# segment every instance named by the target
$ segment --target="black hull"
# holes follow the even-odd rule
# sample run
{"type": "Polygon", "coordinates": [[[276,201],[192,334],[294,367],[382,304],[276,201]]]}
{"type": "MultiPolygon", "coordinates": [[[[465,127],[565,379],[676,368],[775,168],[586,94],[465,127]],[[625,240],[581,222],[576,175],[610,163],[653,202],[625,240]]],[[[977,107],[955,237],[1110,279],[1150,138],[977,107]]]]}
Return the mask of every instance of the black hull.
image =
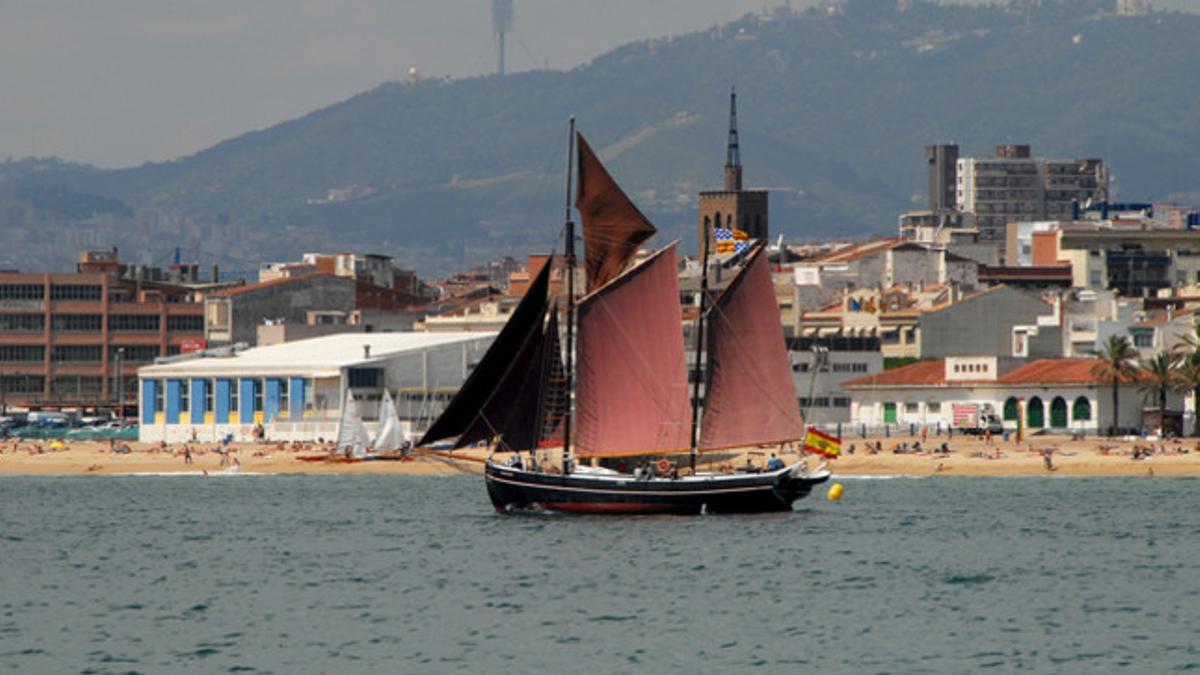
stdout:
{"type": "Polygon", "coordinates": [[[798,475],[792,468],[771,473],[716,477],[712,479],[668,479],[638,480],[622,476],[600,477],[588,474],[557,475],[523,471],[488,463],[484,472],[488,492],[495,509],[502,512],[514,509],[534,509],[595,514],[655,514],[752,513],[790,511],[794,501],[808,495],[814,486],[828,480],[829,472],[820,472],[814,475],[798,475]]]}

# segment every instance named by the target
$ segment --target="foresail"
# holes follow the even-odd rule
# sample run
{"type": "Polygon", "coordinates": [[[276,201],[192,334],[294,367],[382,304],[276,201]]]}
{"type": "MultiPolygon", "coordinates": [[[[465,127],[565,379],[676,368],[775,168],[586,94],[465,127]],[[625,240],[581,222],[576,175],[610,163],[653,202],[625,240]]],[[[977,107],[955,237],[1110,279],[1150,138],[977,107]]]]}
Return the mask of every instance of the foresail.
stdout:
{"type": "Polygon", "coordinates": [[[337,431],[337,439],[335,444],[338,451],[342,451],[348,448],[355,457],[363,456],[370,445],[371,440],[364,424],[359,406],[351,390],[346,388],[341,415],[337,431]]]}
{"type": "Polygon", "coordinates": [[[417,444],[424,445],[448,438],[461,436],[470,429],[509,371],[514,361],[521,353],[531,335],[542,330],[548,297],[550,272],[553,266],[553,256],[545,264],[519,304],[476,368],[472,372],[438,419],[431,426],[417,444]]]}
{"type": "Polygon", "coordinates": [[[394,400],[389,391],[385,388],[380,408],[378,432],[373,444],[375,452],[394,452],[401,449],[405,440],[402,431],[394,400]]]}
{"type": "Polygon", "coordinates": [[[746,266],[717,299],[707,316],[707,379],[700,445],[702,449],[726,448],[800,439],[804,435],[777,303],[766,257],[761,246],[751,254],[746,266]]]}
{"type": "Polygon", "coordinates": [[[579,456],[622,455],[684,450],[689,447],[690,411],[683,352],[682,320],[674,243],[582,300],[577,307],[578,321],[576,409],[577,429],[575,436],[576,452],[579,456]]]}
{"type": "Polygon", "coordinates": [[[608,173],[581,134],[577,134],[578,152],[578,181],[575,205],[581,216],[584,243],[587,289],[589,293],[620,275],[637,252],[640,245],[656,233],[656,229],[631,201],[608,173]]]}

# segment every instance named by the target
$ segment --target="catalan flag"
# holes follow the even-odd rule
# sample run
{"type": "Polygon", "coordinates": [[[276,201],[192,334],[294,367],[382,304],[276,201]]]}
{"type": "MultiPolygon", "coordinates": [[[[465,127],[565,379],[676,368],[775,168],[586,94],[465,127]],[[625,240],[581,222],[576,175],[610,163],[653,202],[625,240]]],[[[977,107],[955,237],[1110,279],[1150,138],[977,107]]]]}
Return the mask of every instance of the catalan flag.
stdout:
{"type": "Polygon", "coordinates": [[[716,253],[741,253],[749,250],[753,242],[745,232],[734,228],[726,228],[718,227],[714,229],[714,239],[716,243],[716,253]]]}
{"type": "Polygon", "coordinates": [[[803,447],[805,451],[831,458],[835,458],[840,455],[840,438],[825,433],[815,428],[810,427],[805,435],[803,447]]]}

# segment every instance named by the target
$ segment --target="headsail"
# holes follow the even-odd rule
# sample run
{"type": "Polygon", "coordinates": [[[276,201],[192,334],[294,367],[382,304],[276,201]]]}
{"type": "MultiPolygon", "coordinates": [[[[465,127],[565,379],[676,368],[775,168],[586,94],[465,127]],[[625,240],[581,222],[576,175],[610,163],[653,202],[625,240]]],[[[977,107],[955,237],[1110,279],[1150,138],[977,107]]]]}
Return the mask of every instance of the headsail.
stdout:
{"type": "Polygon", "coordinates": [[[401,427],[397,410],[394,400],[389,391],[385,388],[380,408],[379,419],[379,426],[373,446],[376,452],[394,452],[401,449],[405,441],[401,427]]]}
{"type": "Polygon", "coordinates": [[[587,282],[587,289],[589,293],[602,286],[621,274],[636,253],[640,245],[656,233],[656,229],[629,199],[606,170],[581,134],[577,134],[578,152],[578,180],[575,204],[582,220],[587,282]]]}
{"type": "Polygon", "coordinates": [[[349,448],[354,457],[365,456],[371,440],[366,428],[357,402],[351,390],[347,388],[345,394],[337,431],[336,447],[339,452],[349,448]]]}
{"type": "MultiPolygon", "coordinates": [[[[546,311],[549,288],[549,279],[553,261],[552,256],[531,284],[523,298],[476,368],[472,372],[441,415],[419,441],[417,445],[424,445],[450,437],[462,437],[474,427],[473,435],[480,431],[476,423],[513,369],[514,363],[526,349],[532,336],[541,334],[546,311]]],[[[474,437],[475,441],[497,435],[498,431],[489,429],[487,434],[474,437]]]]}
{"type": "Polygon", "coordinates": [[[578,455],[585,456],[634,454],[686,450],[689,446],[690,411],[683,353],[682,320],[674,243],[580,301],[578,308],[578,359],[576,397],[577,431],[575,441],[578,455]]]}
{"type": "Polygon", "coordinates": [[[750,256],[746,266],[717,299],[706,320],[708,330],[707,359],[708,375],[700,445],[705,450],[793,440],[803,437],[804,433],[771,277],[763,247],[759,246],[750,256]]]}

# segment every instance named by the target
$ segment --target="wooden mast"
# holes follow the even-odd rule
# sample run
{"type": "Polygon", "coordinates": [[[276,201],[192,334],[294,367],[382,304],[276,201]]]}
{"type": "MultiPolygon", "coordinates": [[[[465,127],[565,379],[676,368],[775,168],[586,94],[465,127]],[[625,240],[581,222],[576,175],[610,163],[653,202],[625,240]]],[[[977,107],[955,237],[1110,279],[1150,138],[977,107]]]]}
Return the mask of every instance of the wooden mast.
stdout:
{"type": "Polygon", "coordinates": [[[567,316],[565,358],[565,379],[566,401],[563,430],[562,468],[564,475],[571,473],[571,438],[574,392],[574,338],[575,298],[574,285],[576,262],[574,242],[575,234],[575,227],[571,217],[572,202],[571,197],[575,140],[575,118],[571,115],[569,123],[569,135],[566,178],[565,238],[564,250],[567,279],[567,316]]]}
{"type": "Polygon", "coordinates": [[[694,475],[696,469],[699,439],[699,430],[701,367],[701,356],[704,342],[704,321],[705,305],[708,293],[708,261],[709,249],[708,242],[709,238],[707,228],[701,243],[702,252],[701,261],[701,281],[694,354],[692,406],[690,457],[690,467],[694,475]]]}

